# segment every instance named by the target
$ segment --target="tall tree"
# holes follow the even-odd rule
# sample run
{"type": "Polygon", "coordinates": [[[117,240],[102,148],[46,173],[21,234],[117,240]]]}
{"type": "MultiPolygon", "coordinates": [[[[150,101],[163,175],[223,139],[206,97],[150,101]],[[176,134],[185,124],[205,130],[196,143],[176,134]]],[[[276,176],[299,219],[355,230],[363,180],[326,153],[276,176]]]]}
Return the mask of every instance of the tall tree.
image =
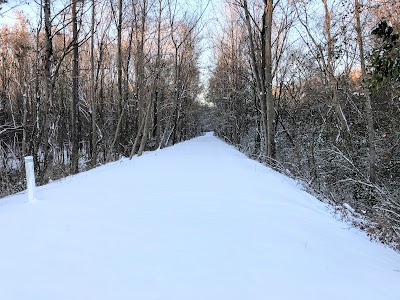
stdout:
{"type": "Polygon", "coordinates": [[[53,104],[53,76],[52,72],[53,66],[53,42],[51,16],[51,0],[44,0],[43,5],[43,12],[45,27],[45,71],[44,69],[45,77],[44,97],[45,103],[40,104],[39,121],[41,123],[36,125],[39,127],[37,141],[37,146],[35,150],[35,154],[40,156],[40,143],[43,139],[43,167],[39,168],[41,164],[38,164],[39,158],[35,161],[38,167],[41,179],[43,180],[47,169],[49,157],[48,156],[50,146],[48,141],[49,117],[53,104]]]}
{"type": "Polygon", "coordinates": [[[371,102],[371,96],[368,88],[366,84],[366,69],[363,38],[361,25],[360,14],[362,10],[362,6],[359,2],[359,0],[355,0],[354,4],[354,8],[356,24],[357,39],[358,43],[360,59],[361,69],[361,81],[363,88],[363,92],[366,100],[366,104],[365,108],[366,112],[367,126],[369,149],[369,179],[371,183],[375,184],[376,180],[376,156],[375,141],[374,124],[372,107],[371,102]]]}
{"type": "MultiPolygon", "coordinates": [[[[118,112],[117,125],[112,142],[109,149],[108,154],[108,159],[110,159],[112,155],[119,136],[120,134],[125,113],[125,106],[123,94],[123,70],[122,37],[123,13],[123,0],[118,0],[118,18],[116,19],[117,31],[117,70],[118,104],[118,112]]],[[[114,8],[113,13],[115,16],[114,8]]],[[[137,5],[133,3],[132,5],[137,5]]]]}
{"type": "Polygon", "coordinates": [[[336,111],[337,116],[340,121],[343,131],[348,133],[350,130],[347,121],[340,103],[338,90],[337,87],[337,80],[335,76],[335,71],[333,66],[334,54],[334,40],[331,33],[331,12],[328,6],[328,0],[322,0],[324,8],[325,16],[325,30],[327,41],[327,50],[326,69],[328,76],[331,89],[332,96],[332,100],[336,111]]]}
{"type": "Polygon", "coordinates": [[[71,160],[71,173],[75,175],[78,171],[79,151],[78,131],[79,113],[79,93],[78,89],[79,81],[79,69],[78,34],[77,7],[77,0],[72,0],[71,4],[72,16],[72,47],[73,51],[72,66],[72,91],[71,124],[71,141],[72,145],[71,160]]]}
{"type": "Polygon", "coordinates": [[[325,47],[318,39],[318,38],[312,30],[312,26],[309,22],[310,14],[307,6],[308,2],[298,1],[293,2],[297,13],[298,19],[311,42],[307,44],[309,48],[314,47],[314,55],[321,65],[322,68],[327,77],[327,83],[329,84],[331,96],[331,103],[333,104],[334,110],[341,126],[342,132],[346,133],[350,132],[349,126],[340,102],[340,95],[338,89],[338,80],[335,74],[336,70],[334,66],[334,62],[336,54],[335,51],[335,42],[337,39],[337,34],[332,34],[332,25],[331,16],[332,18],[331,8],[329,7],[328,0],[321,0],[323,5],[324,31],[326,43],[325,47]]]}
{"type": "Polygon", "coordinates": [[[91,151],[91,162],[92,166],[96,166],[97,160],[97,135],[96,120],[97,110],[95,88],[95,69],[94,56],[95,26],[96,4],[96,0],[92,0],[91,24],[91,28],[90,51],[90,89],[91,115],[91,146],[92,144],[91,151]]]}
{"type": "Polygon", "coordinates": [[[262,39],[263,43],[262,50],[264,51],[263,60],[263,66],[265,82],[266,90],[265,88],[266,97],[265,102],[266,100],[267,134],[267,157],[274,158],[274,130],[273,126],[274,118],[274,97],[272,93],[272,32],[273,10],[273,0],[264,0],[263,26],[262,33],[262,39]]]}
{"type": "Polygon", "coordinates": [[[275,154],[274,137],[274,97],[272,91],[272,32],[273,10],[274,9],[273,0],[264,0],[261,31],[260,30],[261,48],[261,54],[258,54],[256,49],[254,33],[252,23],[255,19],[250,13],[248,2],[247,0],[243,0],[241,4],[244,9],[250,47],[250,52],[253,74],[258,92],[257,93],[260,101],[261,113],[261,122],[263,131],[264,147],[264,153],[266,158],[273,158],[275,154]],[[257,57],[260,57],[261,62],[257,57]]]}

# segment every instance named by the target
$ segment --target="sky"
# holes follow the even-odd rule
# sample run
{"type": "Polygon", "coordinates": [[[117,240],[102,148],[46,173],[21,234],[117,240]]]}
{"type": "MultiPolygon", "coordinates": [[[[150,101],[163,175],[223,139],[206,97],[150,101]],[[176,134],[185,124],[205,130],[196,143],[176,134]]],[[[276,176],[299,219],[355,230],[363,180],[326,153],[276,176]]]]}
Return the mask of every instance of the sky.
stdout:
{"type": "Polygon", "coordinates": [[[2,4],[0,12],[0,25],[5,24],[12,24],[16,21],[16,17],[15,13],[18,11],[22,11],[27,15],[33,19],[37,14],[37,9],[38,5],[37,5],[32,1],[28,1],[32,3],[28,3],[27,1],[15,0],[8,0],[8,3],[2,4]]]}

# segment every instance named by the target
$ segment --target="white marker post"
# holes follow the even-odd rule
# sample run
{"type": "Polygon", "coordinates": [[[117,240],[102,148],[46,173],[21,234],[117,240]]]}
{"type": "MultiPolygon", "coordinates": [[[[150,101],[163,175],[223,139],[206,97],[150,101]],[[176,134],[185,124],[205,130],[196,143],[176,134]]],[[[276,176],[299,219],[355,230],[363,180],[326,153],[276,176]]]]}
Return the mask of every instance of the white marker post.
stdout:
{"type": "Polygon", "coordinates": [[[34,200],[35,180],[34,165],[32,156],[26,156],[25,159],[26,176],[27,184],[28,196],[28,200],[29,202],[33,202],[34,200]]]}

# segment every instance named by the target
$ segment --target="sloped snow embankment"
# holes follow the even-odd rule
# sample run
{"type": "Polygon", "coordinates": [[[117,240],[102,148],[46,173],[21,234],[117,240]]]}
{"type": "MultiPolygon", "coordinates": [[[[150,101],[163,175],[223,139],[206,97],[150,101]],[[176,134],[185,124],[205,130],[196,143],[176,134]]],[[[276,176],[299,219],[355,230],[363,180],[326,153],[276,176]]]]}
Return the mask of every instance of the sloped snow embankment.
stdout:
{"type": "Polygon", "coordinates": [[[145,153],[142,157],[117,162],[38,188],[36,203],[25,203],[26,193],[0,199],[0,299],[14,300],[129,299],[152,300],[264,300],[377,299],[400,300],[400,255],[368,239],[365,234],[333,218],[325,205],[297,187],[295,182],[250,159],[208,133],[203,136],[163,150],[145,153]]]}

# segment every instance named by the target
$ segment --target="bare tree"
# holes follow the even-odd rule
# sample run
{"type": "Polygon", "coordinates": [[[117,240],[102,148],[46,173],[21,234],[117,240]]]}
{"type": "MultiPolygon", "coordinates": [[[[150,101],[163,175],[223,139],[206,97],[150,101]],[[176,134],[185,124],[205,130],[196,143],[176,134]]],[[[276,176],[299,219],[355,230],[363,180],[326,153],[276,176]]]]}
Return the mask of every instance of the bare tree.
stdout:
{"type": "Polygon", "coordinates": [[[95,57],[94,51],[95,37],[95,26],[96,4],[96,0],[92,0],[91,26],[90,53],[90,91],[91,113],[91,118],[92,122],[91,135],[92,139],[91,140],[91,162],[92,166],[96,166],[97,162],[97,135],[96,120],[97,110],[96,99],[95,76],[95,61],[94,63],[95,57]]]}
{"type": "Polygon", "coordinates": [[[354,8],[356,23],[356,28],[360,59],[361,69],[361,78],[365,99],[366,97],[366,104],[365,108],[366,112],[367,126],[369,149],[369,178],[370,182],[374,184],[376,181],[376,158],[375,141],[374,124],[370,93],[365,81],[367,76],[366,75],[366,69],[364,47],[360,17],[360,12],[362,11],[362,7],[359,2],[359,0],[355,0],[354,4],[354,8]]]}
{"type": "Polygon", "coordinates": [[[261,120],[263,131],[265,157],[269,158],[273,158],[275,154],[274,137],[274,97],[272,93],[272,33],[273,11],[274,7],[273,0],[264,0],[261,29],[259,31],[261,42],[261,52],[259,55],[256,50],[254,32],[252,23],[256,20],[250,13],[247,0],[243,0],[240,4],[244,8],[246,24],[249,38],[250,51],[253,73],[259,97],[261,112],[261,120]]]}
{"type": "Polygon", "coordinates": [[[72,145],[71,162],[71,170],[72,174],[78,173],[79,151],[78,131],[79,113],[79,95],[78,91],[79,79],[79,68],[78,35],[78,28],[76,0],[71,0],[72,22],[72,47],[73,51],[72,66],[72,96],[71,119],[71,141],[72,145]]]}
{"type": "Polygon", "coordinates": [[[267,124],[266,128],[267,132],[267,157],[274,158],[274,130],[273,126],[274,118],[274,98],[272,92],[272,29],[273,7],[273,0],[264,0],[263,27],[261,36],[263,44],[262,51],[264,51],[263,60],[262,64],[263,66],[266,90],[265,89],[266,95],[266,112],[267,124]]]}
{"type": "MultiPolygon", "coordinates": [[[[41,125],[39,131],[38,130],[39,135],[37,138],[37,143],[41,142],[43,136],[44,145],[43,160],[43,168],[40,168],[41,164],[38,164],[38,159],[36,159],[36,164],[43,180],[48,164],[48,155],[50,146],[48,144],[48,137],[49,111],[53,104],[53,76],[52,72],[53,66],[53,38],[52,34],[51,11],[51,7],[50,0],[44,0],[43,7],[43,12],[45,27],[45,66],[44,70],[45,76],[45,80],[44,97],[45,103],[42,103],[41,108],[39,114],[41,125]]],[[[39,153],[39,144],[37,144],[37,148],[35,150],[35,158],[39,153]]]]}
{"type": "MultiPolygon", "coordinates": [[[[117,75],[118,97],[118,120],[117,125],[114,136],[108,152],[108,159],[110,159],[115,147],[115,145],[119,136],[121,129],[125,111],[125,106],[123,102],[123,92],[122,61],[122,40],[123,6],[123,0],[118,0],[118,18],[116,19],[117,29],[117,75]]],[[[115,15],[115,12],[113,8],[113,15],[115,15]]]]}
{"type": "Polygon", "coordinates": [[[342,131],[349,133],[350,131],[348,124],[339,100],[338,83],[337,79],[335,75],[335,70],[333,65],[334,57],[334,38],[331,31],[331,12],[327,0],[321,0],[323,5],[324,13],[324,26],[326,37],[326,56],[323,46],[317,40],[310,28],[310,25],[308,21],[309,18],[306,7],[303,7],[301,13],[300,10],[299,5],[306,5],[304,4],[298,4],[298,2],[294,2],[298,18],[316,51],[315,55],[320,61],[325,72],[326,72],[331,90],[332,98],[332,102],[335,109],[336,115],[340,122],[342,131]]]}

